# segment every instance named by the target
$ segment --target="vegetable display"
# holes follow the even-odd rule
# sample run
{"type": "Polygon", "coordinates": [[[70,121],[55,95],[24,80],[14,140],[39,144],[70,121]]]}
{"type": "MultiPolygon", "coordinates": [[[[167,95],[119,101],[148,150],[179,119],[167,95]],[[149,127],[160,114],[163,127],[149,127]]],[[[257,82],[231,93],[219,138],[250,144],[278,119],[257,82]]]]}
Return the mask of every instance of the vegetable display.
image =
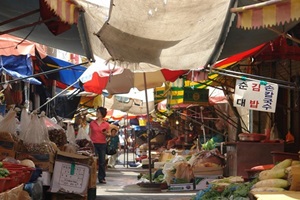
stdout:
{"type": "Polygon", "coordinates": [[[2,178],[6,177],[10,174],[8,169],[7,169],[3,167],[3,163],[1,161],[0,163],[0,178],[2,178]]]}
{"type": "Polygon", "coordinates": [[[254,184],[252,189],[251,192],[274,192],[283,191],[289,189],[291,182],[289,179],[291,168],[294,166],[300,166],[299,161],[294,161],[291,159],[286,159],[278,163],[272,168],[268,170],[261,171],[258,175],[258,179],[259,181],[255,184],[254,184]]]}

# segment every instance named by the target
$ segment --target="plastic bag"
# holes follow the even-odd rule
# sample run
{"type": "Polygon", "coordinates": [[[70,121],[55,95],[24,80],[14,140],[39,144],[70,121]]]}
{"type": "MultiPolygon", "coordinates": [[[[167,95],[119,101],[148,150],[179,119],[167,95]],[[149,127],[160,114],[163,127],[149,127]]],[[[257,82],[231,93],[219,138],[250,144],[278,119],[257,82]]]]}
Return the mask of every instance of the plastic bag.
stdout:
{"type": "Polygon", "coordinates": [[[43,119],[44,123],[47,128],[47,134],[49,138],[49,140],[53,142],[59,147],[63,146],[63,145],[67,144],[67,139],[66,132],[61,126],[57,124],[52,120],[45,116],[43,119]]]}
{"type": "Polygon", "coordinates": [[[7,132],[12,134],[17,135],[16,129],[17,131],[16,116],[16,112],[12,109],[10,109],[6,115],[4,117],[0,123],[0,128],[1,132],[7,132]]]}
{"type": "Polygon", "coordinates": [[[166,163],[165,164],[162,171],[164,175],[164,179],[167,183],[169,185],[174,178],[175,176],[174,177],[175,171],[175,163],[168,162],[166,163]]]}
{"type": "Polygon", "coordinates": [[[67,139],[69,142],[70,143],[75,143],[75,133],[74,126],[70,123],[67,124],[67,129],[66,133],[67,139]]]}
{"type": "Polygon", "coordinates": [[[41,114],[39,120],[40,118],[40,123],[42,128],[41,131],[42,129],[41,133],[44,140],[44,141],[48,142],[52,141],[49,139],[48,130],[46,124],[44,123],[44,119],[46,116],[44,110],[41,114]]]}
{"type": "Polygon", "coordinates": [[[24,135],[23,142],[24,149],[23,151],[31,153],[46,154],[52,152],[52,148],[50,142],[46,141],[45,142],[45,137],[41,130],[43,130],[43,126],[42,126],[39,118],[38,117],[37,113],[34,112],[32,115],[31,122],[30,120],[30,125],[24,135]]]}
{"type": "Polygon", "coordinates": [[[22,138],[22,140],[26,143],[36,143],[36,144],[44,142],[44,138],[42,132],[41,134],[42,127],[37,114],[35,113],[33,113],[30,121],[30,125],[27,129],[25,133],[22,138]]]}
{"type": "Polygon", "coordinates": [[[30,124],[31,118],[30,113],[27,112],[26,108],[23,108],[21,112],[20,121],[19,129],[20,135],[19,133],[19,138],[23,138],[23,136],[25,133],[30,124]]]}
{"type": "Polygon", "coordinates": [[[186,182],[190,182],[194,177],[194,176],[193,172],[192,167],[189,163],[185,162],[180,162],[175,165],[176,171],[175,175],[173,176],[177,179],[185,180],[186,182]]]}
{"type": "Polygon", "coordinates": [[[81,140],[85,139],[89,141],[91,141],[90,137],[89,136],[86,132],[84,128],[82,127],[80,127],[78,131],[78,133],[76,139],[77,140],[81,140]]]}

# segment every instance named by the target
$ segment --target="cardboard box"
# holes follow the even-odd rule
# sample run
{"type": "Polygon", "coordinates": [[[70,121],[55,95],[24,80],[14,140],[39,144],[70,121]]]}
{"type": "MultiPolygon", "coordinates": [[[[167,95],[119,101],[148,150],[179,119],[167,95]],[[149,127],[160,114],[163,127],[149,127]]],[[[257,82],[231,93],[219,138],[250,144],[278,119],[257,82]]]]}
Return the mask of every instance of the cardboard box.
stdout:
{"type": "Polygon", "coordinates": [[[90,168],[89,166],[85,164],[66,161],[62,161],[56,160],[55,163],[50,188],[50,192],[53,193],[69,193],[78,194],[83,196],[87,195],[88,186],[90,177],[90,168]]]}
{"type": "Polygon", "coordinates": [[[97,163],[99,162],[97,162],[98,158],[97,157],[93,157],[93,163],[91,165],[91,171],[90,175],[89,184],[88,188],[94,188],[98,187],[96,186],[97,184],[97,171],[98,167],[97,163]]]}
{"type": "Polygon", "coordinates": [[[66,152],[62,151],[58,151],[56,155],[55,161],[56,160],[65,161],[71,162],[80,163],[88,165],[91,165],[93,162],[93,157],[81,155],[79,154],[66,152]]]}
{"type": "Polygon", "coordinates": [[[20,160],[29,159],[33,161],[37,167],[41,168],[44,172],[45,171],[53,172],[54,160],[55,155],[53,153],[45,154],[39,154],[24,152],[17,152],[16,155],[16,159],[20,160]]]}
{"type": "Polygon", "coordinates": [[[193,167],[193,172],[195,176],[200,177],[209,175],[210,176],[214,175],[215,176],[223,176],[223,174],[224,168],[220,166],[216,167],[196,167],[198,168],[193,167]]]}
{"type": "Polygon", "coordinates": [[[291,167],[291,171],[289,175],[291,180],[291,185],[289,189],[291,191],[300,191],[300,166],[296,165],[291,167]]]}
{"type": "Polygon", "coordinates": [[[171,184],[168,186],[168,190],[171,191],[190,191],[194,190],[194,183],[184,183],[180,184],[171,184]]]}
{"type": "Polygon", "coordinates": [[[207,188],[211,181],[221,178],[220,176],[216,176],[212,175],[211,176],[207,175],[209,176],[197,177],[196,176],[194,180],[195,182],[195,190],[202,190],[207,188]]]}
{"type": "Polygon", "coordinates": [[[87,196],[82,196],[74,194],[64,194],[56,193],[52,193],[51,198],[53,200],[87,200],[87,196]]]}

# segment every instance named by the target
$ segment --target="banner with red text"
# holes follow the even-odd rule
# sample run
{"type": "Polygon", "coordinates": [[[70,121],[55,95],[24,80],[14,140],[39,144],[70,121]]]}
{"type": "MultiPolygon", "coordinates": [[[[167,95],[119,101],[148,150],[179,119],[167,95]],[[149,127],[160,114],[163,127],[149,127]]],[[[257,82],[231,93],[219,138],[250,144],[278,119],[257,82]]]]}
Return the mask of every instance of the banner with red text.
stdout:
{"type": "Polygon", "coordinates": [[[263,81],[251,81],[238,79],[236,82],[234,100],[234,106],[239,107],[244,107],[253,110],[269,112],[275,113],[276,108],[278,89],[278,85],[276,84],[263,81]]]}

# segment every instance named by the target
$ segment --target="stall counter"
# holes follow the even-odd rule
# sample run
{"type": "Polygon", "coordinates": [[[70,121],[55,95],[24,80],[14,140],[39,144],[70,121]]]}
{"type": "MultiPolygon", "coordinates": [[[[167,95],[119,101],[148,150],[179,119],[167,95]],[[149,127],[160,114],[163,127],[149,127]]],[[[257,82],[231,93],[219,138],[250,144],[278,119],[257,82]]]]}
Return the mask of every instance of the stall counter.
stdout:
{"type": "Polygon", "coordinates": [[[273,164],[273,159],[270,151],[284,151],[284,143],[274,143],[252,142],[228,142],[230,143],[225,143],[227,155],[227,162],[225,172],[225,176],[240,176],[247,177],[248,175],[245,169],[250,169],[255,166],[269,164],[273,164]]]}

